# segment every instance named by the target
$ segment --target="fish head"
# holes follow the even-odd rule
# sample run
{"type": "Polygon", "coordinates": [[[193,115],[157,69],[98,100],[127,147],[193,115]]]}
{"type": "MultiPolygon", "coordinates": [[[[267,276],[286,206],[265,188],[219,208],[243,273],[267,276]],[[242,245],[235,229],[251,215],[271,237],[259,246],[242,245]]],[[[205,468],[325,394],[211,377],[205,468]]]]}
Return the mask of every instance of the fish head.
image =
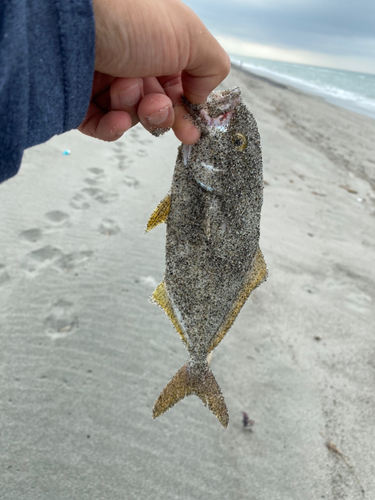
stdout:
{"type": "Polygon", "coordinates": [[[210,94],[205,104],[200,105],[193,104],[185,99],[184,103],[192,117],[194,122],[201,132],[201,139],[193,146],[184,145],[182,149],[182,157],[184,164],[190,168],[197,183],[209,193],[220,195],[229,191],[241,191],[241,187],[250,181],[255,170],[261,169],[261,155],[259,134],[254,118],[243,102],[241,96],[241,90],[237,87],[222,91],[215,91],[210,94]],[[260,165],[256,164],[260,161],[260,165]]]}

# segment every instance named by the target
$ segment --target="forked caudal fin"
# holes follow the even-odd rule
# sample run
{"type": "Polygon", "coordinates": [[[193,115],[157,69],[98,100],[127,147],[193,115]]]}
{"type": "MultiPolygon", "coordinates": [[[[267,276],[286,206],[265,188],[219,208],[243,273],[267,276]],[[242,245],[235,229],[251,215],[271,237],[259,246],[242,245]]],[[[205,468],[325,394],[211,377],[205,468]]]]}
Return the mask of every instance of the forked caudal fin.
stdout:
{"type": "Polygon", "coordinates": [[[153,410],[153,419],[162,414],[186,397],[193,394],[197,395],[218,419],[222,425],[226,428],[228,424],[229,417],[225,401],[220,388],[207,362],[201,367],[194,366],[189,360],[176,374],[163,390],[155,403],[153,410]]]}

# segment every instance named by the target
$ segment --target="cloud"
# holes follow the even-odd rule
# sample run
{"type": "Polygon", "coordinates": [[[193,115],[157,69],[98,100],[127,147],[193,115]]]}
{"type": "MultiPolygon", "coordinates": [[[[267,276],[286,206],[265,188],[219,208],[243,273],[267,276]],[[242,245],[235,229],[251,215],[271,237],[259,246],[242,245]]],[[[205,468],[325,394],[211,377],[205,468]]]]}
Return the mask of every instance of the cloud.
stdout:
{"type": "Polygon", "coordinates": [[[375,58],[353,57],[345,55],[328,55],[323,53],[293,48],[285,48],[269,45],[248,42],[242,39],[221,34],[217,34],[216,37],[225,50],[232,55],[245,56],[282,61],[294,62],[300,64],[305,64],[325,67],[343,69],[353,71],[375,73],[375,58]]]}
{"type": "MultiPolygon", "coordinates": [[[[243,39],[248,42],[272,47],[282,51],[312,53],[327,61],[332,60],[336,68],[338,64],[360,68],[365,71],[364,66],[373,66],[370,59],[375,57],[375,0],[229,0],[185,0],[197,13],[212,32],[243,39]],[[358,65],[353,59],[358,58],[358,65]]],[[[311,60],[315,59],[312,55],[308,62],[312,64],[311,60]]]]}

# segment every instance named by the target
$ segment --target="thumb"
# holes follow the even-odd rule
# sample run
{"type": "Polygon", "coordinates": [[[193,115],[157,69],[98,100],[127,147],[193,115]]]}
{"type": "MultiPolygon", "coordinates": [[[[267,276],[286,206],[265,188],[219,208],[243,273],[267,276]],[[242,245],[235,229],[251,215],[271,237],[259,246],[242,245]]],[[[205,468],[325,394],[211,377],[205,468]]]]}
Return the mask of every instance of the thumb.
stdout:
{"type": "Polygon", "coordinates": [[[190,57],[188,63],[182,73],[182,83],[184,94],[188,100],[196,104],[200,104],[205,102],[210,92],[216,88],[225,78],[228,74],[230,70],[230,59],[228,55],[210,32],[206,29],[194,34],[190,49],[190,57]]]}

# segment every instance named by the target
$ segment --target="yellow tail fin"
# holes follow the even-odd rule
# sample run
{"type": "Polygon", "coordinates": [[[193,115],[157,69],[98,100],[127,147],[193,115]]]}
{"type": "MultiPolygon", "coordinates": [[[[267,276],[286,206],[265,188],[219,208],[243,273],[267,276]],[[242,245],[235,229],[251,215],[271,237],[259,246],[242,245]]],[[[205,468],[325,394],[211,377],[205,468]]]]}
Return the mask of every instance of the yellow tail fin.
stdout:
{"type": "Polygon", "coordinates": [[[199,370],[188,361],[175,375],[163,390],[155,403],[153,410],[153,419],[162,414],[186,397],[192,394],[196,394],[218,419],[225,428],[228,425],[229,417],[225,401],[220,388],[208,364],[206,362],[199,370]]]}

